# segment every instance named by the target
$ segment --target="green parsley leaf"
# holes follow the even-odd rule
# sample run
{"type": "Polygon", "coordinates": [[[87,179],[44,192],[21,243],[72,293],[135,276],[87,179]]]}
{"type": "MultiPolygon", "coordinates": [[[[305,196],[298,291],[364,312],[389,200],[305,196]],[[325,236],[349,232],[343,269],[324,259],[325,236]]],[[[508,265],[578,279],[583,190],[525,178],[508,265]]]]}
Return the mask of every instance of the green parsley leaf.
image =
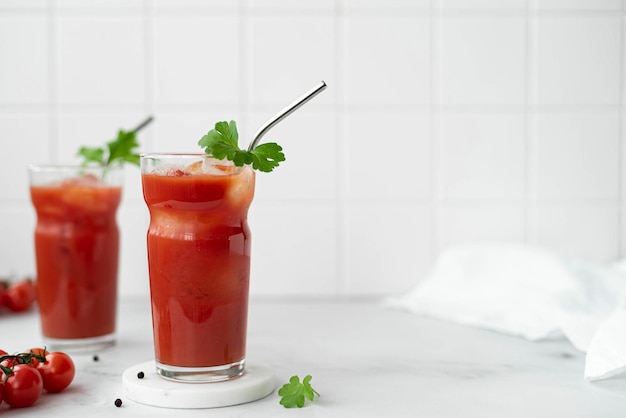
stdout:
{"type": "Polygon", "coordinates": [[[140,156],[135,150],[139,145],[136,138],[136,133],[133,131],[129,131],[119,130],[117,139],[107,143],[108,151],[108,158],[106,164],[110,164],[115,161],[128,162],[139,166],[140,156]]]}
{"type": "Polygon", "coordinates": [[[90,163],[97,163],[105,166],[114,163],[122,163],[127,162],[138,166],[140,163],[140,156],[135,149],[140,146],[136,138],[136,133],[152,121],[152,116],[143,122],[138,127],[131,131],[119,130],[118,134],[116,139],[106,143],[106,147],[81,147],[78,152],[78,156],[83,158],[83,165],[90,163]]]}
{"type": "Polygon", "coordinates": [[[78,156],[83,156],[84,160],[83,164],[86,164],[90,162],[102,163],[104,156],[104,149],[95,147],[81,147],[78,152],[78,156]]]}
{"type": "Polygon", "coordinates": [[[253,168],[266,172],[271,172],[274,168],[278,166],[281,161],[285,161],[285,157],[282,151],[282,147],[275,143],[264,143],[256,147],[251,151],[253,168]]]}
{"type": "Polygon", "coordinates": [[[287,408],[292,408],[297,406],[299,408],[303,407],[305,403],[305,398],[313,402],[315,395],[320,396],[319,393],[314,390],[310,384],[312,377],[308,374],[303,380],[301,384],[298,375],[295,375],[290,378],[289,383],[285,384],[279,389],[278,394],[281,397],[280,404],[287,408]]]}
{"type": "Polygon", "coordinates": [[[281,147],[275,143],[268,143],[262,144],[249,151],[241,149],[238,144],[238,133],[235,121],[222,121],[216,123],[214,128],[205,135],[199,140],[198,145],[204,148],[206,153],[211,155],[217,159],[226,159],[231,161],[238,167],[251,164],[254,169],[264,172],[271,172],[280,162],[285,161],[285,157],[281,147]]]}

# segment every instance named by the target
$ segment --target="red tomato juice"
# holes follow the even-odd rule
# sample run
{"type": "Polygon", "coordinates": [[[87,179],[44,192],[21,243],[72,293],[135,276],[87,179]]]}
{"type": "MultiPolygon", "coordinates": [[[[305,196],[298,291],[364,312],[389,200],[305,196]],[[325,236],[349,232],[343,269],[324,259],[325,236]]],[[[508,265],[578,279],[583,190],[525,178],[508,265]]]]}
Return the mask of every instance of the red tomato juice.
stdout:
{"type": "Polygon", "coordinates": [[[90,185],[80,181],[69,180],[57,184],[30,186],[31,199],[37,213],[37,223],[35,231],[35,245],[37,272],[38,299],[43,335],[50,338],[67,339],[91,338],[111,334],[115,331],[119,245],[119,232],[116,220],[116,211],[121,199],[121,188],[102,185],[90,185]]]}
{"type": "Polygon", "coordinates": [[[232,174],[218,175],[185,172],[178,170],[167,173],[142,173],[143,193],[151,215],[147,239],[151,298],[156,361],[162,364],[180,367],[210,367],[231,364],[245,359],[248,296],[250,264],[250,232],[247,221],[247,213],[254,194],[254,173],[246,166],[232,174]]]}

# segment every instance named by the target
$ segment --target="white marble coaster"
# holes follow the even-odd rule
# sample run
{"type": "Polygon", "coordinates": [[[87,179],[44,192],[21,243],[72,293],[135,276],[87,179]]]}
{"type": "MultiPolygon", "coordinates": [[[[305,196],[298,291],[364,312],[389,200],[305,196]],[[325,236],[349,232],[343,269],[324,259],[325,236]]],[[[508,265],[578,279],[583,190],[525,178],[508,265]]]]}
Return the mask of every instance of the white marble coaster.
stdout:
{"type": "Polygon", "coordinates": [[[245,373],[241,376],[229,381],[210,383],[189,383],[177,382],[165,379],[157,375],[154,360],[135,365],[125,370],[122,377],[125,395],[132,400],[144,404],[167,408],[210,408],[230,406],[255,401],[268,395],[275,389],[275,380],[273,370],[270,366],[264,363],[246,360],[245,373]],[[141,380],[137,376],[139,372],[143,372],[144,376],[141,380]]]}

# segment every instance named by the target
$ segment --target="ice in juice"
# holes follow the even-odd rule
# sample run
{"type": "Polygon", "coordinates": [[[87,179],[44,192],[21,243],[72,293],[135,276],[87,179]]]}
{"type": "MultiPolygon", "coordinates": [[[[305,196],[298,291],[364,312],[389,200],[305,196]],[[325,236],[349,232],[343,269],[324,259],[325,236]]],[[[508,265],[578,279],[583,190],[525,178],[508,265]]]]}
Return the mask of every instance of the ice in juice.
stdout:
{"type": "Polygon", "coordinates": [[[179,368],[191,368],[200,372],[204,369],[235,368],[242,372],[245,357],[250,260],[250,232],[247,221],[248,209],[254,194],[255,174],[249,167],[235,167],[229,162],[223,162],[198,155],[186,156],[142,156],[142,181],[144,198],[150,211],[150,222],[147,238],[148,258],[155,351],[158,372],[165,376],[175,378],[185,373],[167,372],[179,368]]]}

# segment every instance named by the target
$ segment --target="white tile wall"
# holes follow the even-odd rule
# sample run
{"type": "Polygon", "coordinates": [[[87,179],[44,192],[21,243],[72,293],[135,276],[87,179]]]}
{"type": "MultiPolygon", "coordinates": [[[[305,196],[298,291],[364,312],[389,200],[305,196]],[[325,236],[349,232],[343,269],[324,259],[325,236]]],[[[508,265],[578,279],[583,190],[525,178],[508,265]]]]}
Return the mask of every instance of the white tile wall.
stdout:
{"type": "Polygon", "coordinates": [[[449,113],[441,116],[441,126],[439,142],[440,153],[446,157],[441,160],[441,174],[440,193],[443,198],[455,200],[489,199],[498,200],[514,199],[519,203],[523,200],[525,191],[525,152],[524,115],[515,113],[507,114],[467,113],[449,113]]]}
{"type": "Polygon", "coordinates": [[[52,70],[55,74],[56,99],[51,99],[61,105],[76,105],[81,107],[85,105],[141,105],[144,101],[145,84],[143,80],[145,62],[142,23],[141,17],[116,17],[84,16],[73,14],[68,16],[60,12],[54,23],[56,41],[49,52],[54,55],[56,67],[52,70]]]}
{"type": "MultiPolygon", "coordinates": [[[[331,13],[311,15],[300,12],[292,16],[286,17],[282,13],[278,15],[248,15],[243,22],[245,34],[246,55],[241,63],[247,89],[244,93],[244,102],[253,105],[269,105],[273,108],[279,109],[285,106],[301,93],[292,93],[296,91],[305,92],[321,79],[325,79],[330,84],[336,84],[336,45],[335,22],[331,13]]],[[[327,94],[319,97],[319,103],[334,104],[334,94],[327,94]]]]}
{"type": "Polygon", "coordinates": [[[341,282],[339,290],[351,295],[374,294],[386,293],[393,289],[409,289],[430,263],[432,255],[431,240],[428,231],[433,220],[430,208],[424,205],[399,203],[389,200],[376,203],[349,204],[345,214],[346,231],[345,252],[345,283],[341,282]]]}
{"type": "Polygon", "coordinates": [[[533,92],[536,97],[537,104],[544,105],[619,105],[621,98],[621,82],[623,74],[621,64],[623,45],[622,33],[623,19],[620,13],[590,14],[578,14],[561,16],[552,14],[538,16],[532,21],[533,31],[532,48],[536,54],[530,59],[534,62],[536,79],[531,81],[535,84],[533,92]]]}
{"type": "Polygon", "coordinates": [[[412,201],[428,199],[430,195],[432,165],[429,157],[431,152],[430,127],[430,117],[426,114],[401,110],[391,111],[387,110],[346,112],[343,122],[344,128],[342,138],[348,149],[344,161],[348,168],[345,174],[346,185],[345,196],[349,199],[377,202],[383,200],[412,201]],[[398,158],[404,160],[401,164],[397,163],[398,158]],[[376,142],[368,138],[379,138],[376,142]]]}
{"type": "Polygon", "coordinates": [[[0,65],[0,105],[36,104],[47,103],[49,99],[49,91],[48,86],[49,54],[47,38],[49,33],[48,20],[43,16],[7,16],[0,11],[0,62],[5,63],[12,61],[20,65],[0,65]]]}
{"type": "MultiPolygon", "coordinates": [[[[376,296],[406,291],[422,279],[439,253],[449,246],[479,241],[511,241],[543,246],[592,261],[607,262],[626,256],[626,174],[625,119],[626,0],[304,0],[131,0],[0,0],[0,137],[5,148],[0,157],[5,172],[0,179],[0,274],[35,272],[32,239],[35,217],[28,198],[26,165],[33,162],[71,162],[79,145],[94,145],[111,139],[119,128],[131,128],[151,113],[157,120],[139,136],[143,151],[197,151],[196,141],[218,120],[237,119],[244,142],[266,119],[323,78],[330,88],[273,130],[266,138],[283,144],[288,160],[275,173],[258,175],[256,197],[249,216],[253,235],[252,295],[299,296],[376,296]]],[[[122,230],[121,293],[148,293],[144,239],[148,220],[136,168],[127,168],[123,203],[118,216],[122,230]]]]}
{"type": "Polygon", "coordinates": [[[437,45],[440,62],[441,94],[441,102],[448,105],[498,105],[523,104],[525,96],[525,45],[526,33],[525,16],[521,14],[509,16],[500,15],[484,17],[448,16],[444,14],[440,19],[437,45]]]}
{"type": "Polygon", "coordinates": [[[466,244],[470,242],[525,242],[525,216],[524,209],[517,204],[513,203],[509,204],[503,203],[499,206],[493,203],[481,207],[475,203],[460,203],[456,205],[447,205],[440,210],[440,216],[438,227],[441,249],[449,246],[466,244]]]}
{"type": "Polygon", "coordinates": [[[238,19],[236,15],[219,16],[171,16],[167,13],[159,14],[154,17],[153,37],[154,75],[154,98],[156,105],[201,104],[237,104],[239,100],[240,83],[238,73],[232,69],[240,67],[238,19]]]}
{"type": "Polygon", "coordinates": [[[393,16],[347,15],[341,23],[344,29],[344,35],[337,40],[342,43],[341,56],[345,72],[341,75],[346,105],[388,105],[397,106],[418,104],[426,106],[430,102],[431,68],[430,18],[421,14],[414,16],[403,14],[393,16]]]}
{"type": "MultiPolygon", "coordinates": [[[[21,112],[17,113],[3,112],[0,116],[0,124],[2,143],[8,150],[0,153],[0,163],[5,171],[2,176],[2,202],[23,203],[29,198],[28,179],[25,173],[28,164],[46,160],[50,155],[51,147],[48,140],[48,117],[40,112],[21,112]]],[[[11,223],[12,221],[5,218],[4,222],[11,223]]]]}
{"type": "Polygon", "coordinates": [[[610,261],[624,255],[620,252],[620,240],[624,240],[620,235],[620,229],[615,227],[620,224],[620,215],[618,207],[607,204],[577,204],[567,205],[559,204],[553,205],[545,203],[537,205],[535,214],[537,225],[537,242],[544,246],[557,248],[561,251],[572,256],[600,261],[610,261]]]}
{"type": "Polygon", "coordinates": [[[535,146],[536,150],[536,189],[538,199],[603,199],[616,201],[619,197],[620,135],[620,117],[618,113],[603,113],[596,114],[541,114],[536,116],[535,146]]]}

